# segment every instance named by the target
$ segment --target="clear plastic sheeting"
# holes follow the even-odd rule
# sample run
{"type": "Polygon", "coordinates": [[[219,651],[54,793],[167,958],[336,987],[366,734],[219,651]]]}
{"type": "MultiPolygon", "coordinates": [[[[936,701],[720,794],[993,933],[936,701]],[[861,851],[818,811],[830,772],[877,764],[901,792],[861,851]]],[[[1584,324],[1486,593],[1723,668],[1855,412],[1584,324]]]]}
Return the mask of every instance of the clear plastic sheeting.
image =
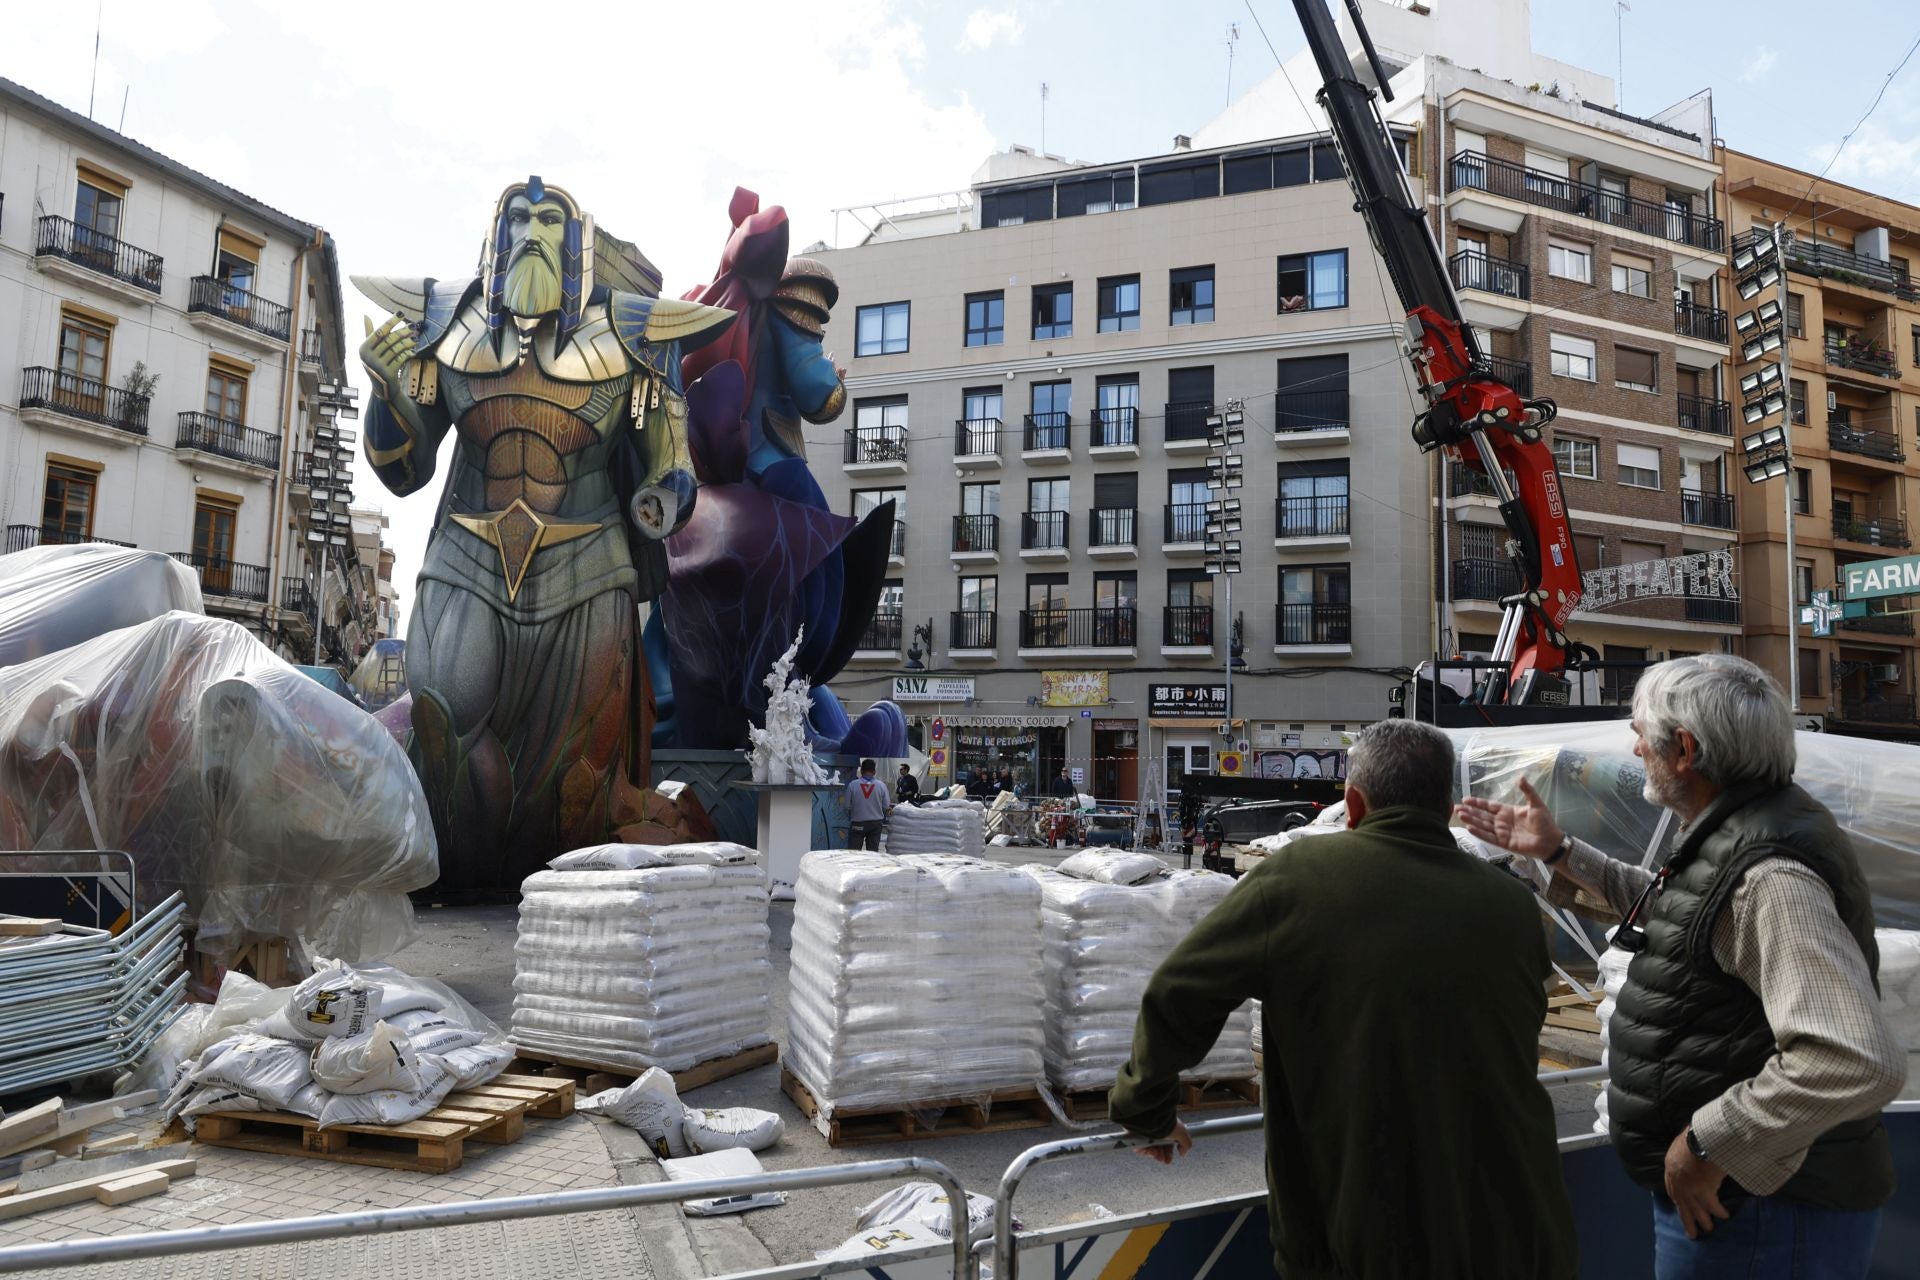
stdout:
{"type": "Polygon", "coordinates": [[[0,669],[50,655],[122,628],[139,625],[176,609],[197,614],[204,612],[197,576],[190,568],[161,553],[94,543],[49,545],[0,556],[0,669]]]}
{"type": "Polygon", "coordinates": [[[802,860],[795,904],[789,1007],[788,1064],[829,1114],[839,1107],[902,1106],[973,1097],[1043,1084],[1044,1006],[1039,886],[1032,878],[1010,868],[956,855],[894,855],[840,850],[811,852],[802,860]]]}
{"type": "Polygon", "coordinates": [[[224,959],[255,940],[289,938],[307,951],[354,961],[391,954],[412,938],[413,916],[405,893],[432,884],[439,868],[425,799],[403,750],[371,717],[299,674],[235,623],[177,611],[23,665],[0,670],[0,847],[15,849],[119,848],[134,857],[143,908],[175,891],[184,893],[199,952],[224,959]]]}
{"type": "MultiPolygon", "coordinates": [[[[1618,858],[1641,864],[1659,829],[1662,811],[1641,796],[1645,773],[1633,752],[1634,734],[1627,720],[1451,731],[1462,765],[1460,788],[1493,800],[1517,802],[1521,777],[1532,783],[1564,829],[1618,858]]],[[[1830,810],[1848,834],[1873,894],[1877,924],[1888,927],[1920,929],[1920,747],[1802,731],[1795,735],[1798,758],[1795,781],[1830,810]]],[[[1675,820],[1663,840],[1669,845],[1679,825],[1675,820]]]]}
{"type": "MultiPolygon", "coordinates": [[[[1156,968],[1201,919],[1223,901],[1236,882],[1230,877],[1209,871],[1171,871],[1148,855],[1086,850],[1063,861],[1057,870],[1034,864],[1019,868],[1041,885],[1046,1003],[1045,1062],[1049,1083],[1062,1090],[1110,1088],[1130,1054],[1134,1029],[1148,982],[1156,968]],[[1139,879],[1141,857],[1153,862],[1158,869],[1139,879]]],[[[1231,1013],[1209,1056],[1184,1076],[1191,1080],[1247,1079],[1255,1075],[1252,1002],[1231,1013]]]]}
{"type": "Polygon", "coordinates": [[[713,844],[698,846],[603,846],[555,859],[559,863],[614,864],[627,869],[541,871],[523,882],[517,941],[512,1038],[523,1048],[639,1071],[655,1065],[675,1072],[769,1042],[771,965],[769,956],[768,889],[763,866],[742,846],[713,844]]]}

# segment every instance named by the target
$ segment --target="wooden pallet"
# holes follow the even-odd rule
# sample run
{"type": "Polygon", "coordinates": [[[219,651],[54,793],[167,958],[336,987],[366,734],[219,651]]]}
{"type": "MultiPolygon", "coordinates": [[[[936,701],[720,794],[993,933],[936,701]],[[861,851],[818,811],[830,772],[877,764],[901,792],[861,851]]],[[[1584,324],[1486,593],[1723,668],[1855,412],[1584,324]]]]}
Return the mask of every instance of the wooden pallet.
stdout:
{"type": "Polygon", "coordinates": [[[833,1147],[1047,1127],[1055,1121],[1052,1113],[1036,1088],[999,1091],[984,1099],[972,1098],[935,1099],[901,1107],[835,1108],[830,1118],[807,1085],[783,1065],[781,1069],[781,1088],[833,1147]]]}
{"type": "Polygon", "coordinates": [[[421,1172],[445,1173],[462,1166],[465,1143],[510,1144],[523,1136],[526,1117],[561,1118],[573,1114],[575,1082],[508,1074],[475,1088],[450,1094],[438,1108],[419,1119],[395,1125],[343,1125],[321,1130],[313,1118],[277,1112],[213,1112],[199,1116],[195,1140],[208,1145],[421,1172]]]}
{"type": "Polygon", "coordinates": [[[1596,990],[1591,1001],[1576,994],[1555,995],[1549,998],[1549,1008],[1544,1021],[1545,1026],[1596,1034],[1600,1031],[1596,1008],[1602,997],[1600,992],[1596,990]]]}
{"type": "MultiPolygon", "coordinates": [[[[514,1069],[539,1078],[574,1080],[583,1094],[592,1094],[608,1088],[623,1087],[639,1077],[645,1070],[552,1053],[546,1050],[517,1047],[518,1057],[510,1066],[514,1069]]],[[[771,1043],[742,1050],[735,1054],[702,1062],[682,1071],[671,1073],[677,1093],[684,1094],[700,1087],[778,1061],[778,1045],[771,1043]]]]}
{"type": "MultiPolygon", "coordinates": [[[[1192,1111],[1211,1111],[1260,1106],[1260,1082],[1258,1078],[1211,1082],[1183,1081],[1180,1086],[1179,1110],[1182,1114],[1192,1111]]],[[[1080,1121],[1104,1121],[1108,1118],[1110,1089],[1093,1088],[1061,1092],[1056,1095],[1070,1119],[1080,1121]]]]}

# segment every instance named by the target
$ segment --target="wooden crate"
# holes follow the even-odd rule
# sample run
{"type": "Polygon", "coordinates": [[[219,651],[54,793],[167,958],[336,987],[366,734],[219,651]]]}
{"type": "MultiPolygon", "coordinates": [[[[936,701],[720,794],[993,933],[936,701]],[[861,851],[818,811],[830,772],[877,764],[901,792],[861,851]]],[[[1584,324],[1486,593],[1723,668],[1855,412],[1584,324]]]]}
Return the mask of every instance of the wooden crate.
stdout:
{"type": "MultiPolygon", "coordinates": [[[[548,1079],[572,1079],[583,1093],[590,1094],[627,1085],[644,1073],[642,1069],[556,1054],[546,1050],[517,1047],[518,1058],[510,1067],[534,1077],[548,1079]]],[[[677,1093],[684,1094],[698,1088],[778,1061],[778,1045],[769,1043],[743,1050],[735,1054],[702,1062],[682,1071],[671,1073],[677,1093]]]]}
{"type": "Polygon", "coordinates": [[[926,1100],[907,1106],[854,1108],[837,1107],[829,1118],[808,1086],[783,1065],[781,1071],[781,1088],[833,1147],[1047,1127],[1054,1122],[1053,1114],[1036,1088],[999,1091],[984,1098],[957,1098],[926,1100]]]}
{"type": "Polygon", "coordinates": [[[1551,996],[1544,1026],[1598,1034],[1600,1028],[1595,1010],[1603,997],[1597,989],[1591,1000],[1573,993],[1551,996]]]}
{"type": "Polygon", "coordinates": [[[461,1167],[465,1143],[506,1144],[522,1138],[526,1117],[560,1118],[573,1114],[574,1082],[504,1074],[489,1083],[449,1095],[438,1108],[419,1119],[395,1125],[343,1125],[321,1130],[313,1118],[277,1112],[216,1112],[200,1115],[194,1140],[208,1145],[437,1174],[461,1167]]]}
{"type": "MultiPolygon", "coordinates": [[[[1260,1106],[1260,1082],[1258,1078],[1208,1082],[1182,1081],[1178,1110],[1183,1114],[1193,1111],[1211,1111],[1260,1106]]],[[[1083,1089],[1062,1092],[1056,1095],[1070,1119],[1080,1121],[1103,1121],[1107,1119],[1110,1089],[1083,1089]]]]}

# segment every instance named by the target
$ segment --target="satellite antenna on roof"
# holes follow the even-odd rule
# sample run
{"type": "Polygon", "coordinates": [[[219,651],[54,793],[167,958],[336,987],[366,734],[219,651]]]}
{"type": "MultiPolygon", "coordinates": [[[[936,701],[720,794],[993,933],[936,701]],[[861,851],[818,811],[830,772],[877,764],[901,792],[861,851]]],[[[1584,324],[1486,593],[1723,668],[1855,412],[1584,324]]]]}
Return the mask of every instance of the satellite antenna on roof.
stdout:
{"type": "Polygon", "coordinates": [[[1236,47],[1240,34],[1237,23],[1230,23],[1227,29],[1225,44],[1227,49],[1226,104],[1230,109],[1232,103],[1232,72],[1236,47]]]}
{"type": "Polygon", "coordinates": [[[104,0],[98,0],[96,8],[96,38],[90,78],[88,119],[93,119],[95,89],[97,82],[98,55],[101,41],[101,28],[104,0]]]}
{"type": "Polygon", "coordinates": [[[1047,82],[1040,82],[1040,153],[1044,156],[1046,152],[1046,108],[1049,95],[1049,86],[1047,82]]]}

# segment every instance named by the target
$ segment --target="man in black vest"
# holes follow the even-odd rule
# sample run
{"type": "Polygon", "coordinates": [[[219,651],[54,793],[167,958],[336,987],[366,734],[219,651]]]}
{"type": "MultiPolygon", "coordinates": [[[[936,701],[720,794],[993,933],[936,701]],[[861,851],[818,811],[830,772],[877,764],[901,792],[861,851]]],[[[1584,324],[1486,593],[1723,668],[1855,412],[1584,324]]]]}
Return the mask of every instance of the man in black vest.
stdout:
{"type": "Polygon", "coordinates": [[[1447,827],[1456,757],[1446,736],[1413,720],[1385,720],[1365,729],[1349,752],[1346,831],[1305,838],[1263,861],[1169,954],[1148,983],[1127,1063],[1110,1095],[1110,1117],[1136,1135],[1168,1142],[1142,1149],[1165,1163],[1192,1141],[1176,1114],[1181,1074],[1206,1058],[1230,1013],[1248,998],[1261,998],[1265,1052],[1263,1090],[1271,1234],[1278,1273],[1292,1280],[1572,1280],[1576,1263],[1572,1217],[1562,1179],[1551,1102],[1537,1079],[1539,1036],[1551,966],[1538,908],[1524,885],[1460,849],[1447,827]],[[1443,1002],[1407,974],[1444,969],[1462,998],[1443,1002]]]}
{"type": "Polygon", "coordinates": [[[1547,807],[1523,780],[1521,806],[1470,798],[1459,807],[1460,819],[1479,837],[1555,868],[1555,894],[1563,878],[1624,918],[1613,944],[1635,953],[1610,1026],[1609,1122],[1616,1148],[1632,1177],[1652,1192],[1659,1280],[1703,1280],[1707,1277],[1865,1277],[1895,1174],[1879,1111],[1904,1085],[1906,1060],[1876,1002],[1877,952],[1869,892],[1847,839],[1827,810],[1791,781],[1796,754],[1788,705],[1773,679],[1746,660],[1716,653],[1661,663],[1642,675],[1634,694],[1635,753],[1645,762],[1644,795],[1684,821],[1675,850],[1656,875],[1563,835],[1547,807]]]}

